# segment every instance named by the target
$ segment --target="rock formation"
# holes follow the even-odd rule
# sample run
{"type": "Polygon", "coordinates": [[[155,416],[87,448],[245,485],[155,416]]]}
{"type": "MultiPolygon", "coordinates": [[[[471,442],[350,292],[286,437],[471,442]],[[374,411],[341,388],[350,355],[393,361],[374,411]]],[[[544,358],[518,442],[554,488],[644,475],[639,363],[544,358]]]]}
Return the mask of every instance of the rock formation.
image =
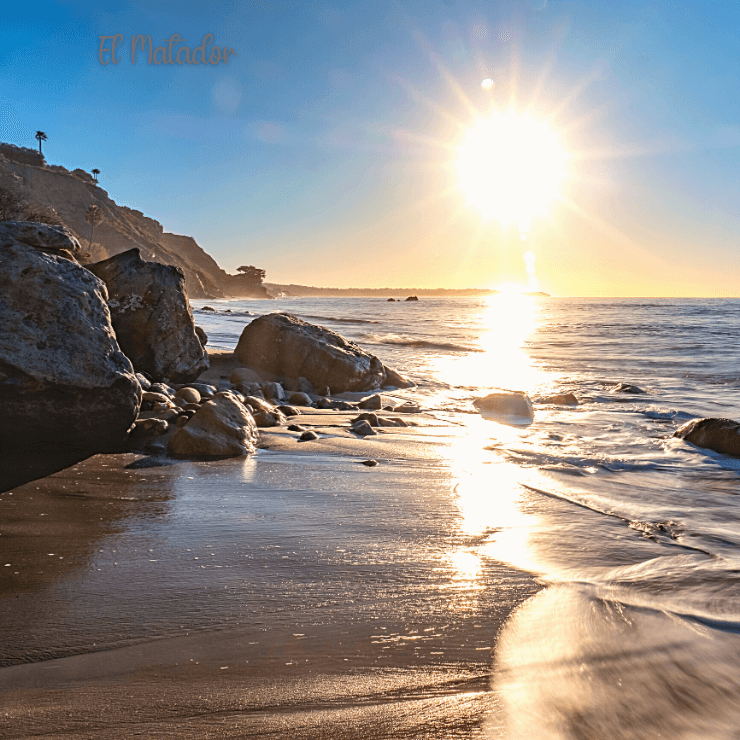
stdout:
{"type": "Polygon", "coordinates": [[[193,318],[186,295],[183,271],[176,267],[142,260],[138,249],[133,249],[87,267],[106,283],[109,292],[112,323],[121,349],[129,358],[137,372],[146,372],[156,381],[167,379],[174,383],[186,383],[195,380],[209,365],[207,355],[196,332],[193,318]]]}
{"type": "Polygon", "coordinates": [[[43,208],[53,207],[67,227],[87,250],[90,229],[83,216],[90,205],[97,205],[105,218],[95,230],[95,243],[90,246],[91,261],[100,261],[133,248],[139,248],[144,259],[177,266],[183,270],[188,293],[193,298],[235,296],[270,297],[263,285],[245,280],[243,275],[228,275],[191,237],[172,234],[165,231],[160,223],[139,211],[116,204],[88,173],[78,169],[71,171],[59,165],[47,165],[37,151],[0,143],[0,186],[14,188],[25,201],[33,201],[43,208]]]}
{"type": "Polygon", "coordinates": [[[680,427],[673,436],[683,439],[699,447],[710,449],[723,454],[740,456],[740,424],[732,420],[712,418],[703,418],[690,421],[680,427]]]}
{"type": "Polygon", "coordinates": [[[115,449],[122,444],[136,417],[141,400],[141,389],[129,360],[120,350],[113,331],[106,302],[108,297],[104,283],[72,258],[80,244],[61,228],[39,224],[5,222],[0,225],[0,409],[0,439],[3,445],[19,446],[34,452],[67,447],[92,452],[115,449]]]}
{"type": "MultiPolygon", "coordinates": [[[[244,328],[235,351],[238,361],[246,366],[278,376],[291,379],[305,378],[317,388],[330,388],[332,393],[378,389],[386,383],[387,375],[386,369],[380,360],[338,334],[323,327],[311,324],[290,314],[274,313],[257,318],[244,328]]],[[[407,382],[394,372],[394,385],[407,382]]]]}

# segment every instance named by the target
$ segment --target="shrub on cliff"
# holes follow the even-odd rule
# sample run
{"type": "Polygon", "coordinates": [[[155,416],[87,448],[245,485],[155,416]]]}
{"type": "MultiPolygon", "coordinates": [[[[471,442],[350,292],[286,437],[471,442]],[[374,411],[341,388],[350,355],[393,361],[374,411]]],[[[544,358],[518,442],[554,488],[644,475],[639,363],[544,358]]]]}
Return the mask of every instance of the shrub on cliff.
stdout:
{"type": "Polygon", "coordinates": [[[25,202],[18,191],[12,187],[4,186],[0,186],[0,222],[10,220],[18,220],[23,216],[26,206],[25,202]]]}

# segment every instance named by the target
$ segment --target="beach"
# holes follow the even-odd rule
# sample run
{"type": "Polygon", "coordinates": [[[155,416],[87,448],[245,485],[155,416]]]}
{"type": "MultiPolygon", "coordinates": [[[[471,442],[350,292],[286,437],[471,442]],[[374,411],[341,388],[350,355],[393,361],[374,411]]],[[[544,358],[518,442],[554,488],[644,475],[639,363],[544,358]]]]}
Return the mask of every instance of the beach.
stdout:
{"type": "Polygon", "coordinates": [[[461,531],[462,512],[448,496],[459,475],[448,456],[464,427],[419,416],[414,430],[395,430],[363,442],[346,432],[348,414],[325,412],[302,415],[302,423],[322,432],[319,441],[298,444],[285,430],[263,433],[262,448],[252,458],[211,462],[175,462],[131,454],[96,456],[3,495],[2,559],[13,561],[4,573],[1,737],[131,737],[240,737],[252,735],[314,737],[473,737],[494,704],[490,691],[491,656],[496,636],[509,613],[539,588],[531,576],[491,560],[473,573],[465,554],[477,538],[461,531]],[[380,464],[371,468],[360,463],[371,455],[380,464]]]}
{"type": "MultiPolygon", "coordinates": [[[[96,456],[83,460],[13,457],[4,468],[0,541],[2,647],[0,737],[370,737],[617,738],[731,738],[740,724],[735,698],[740,694],[737,582],[737,459],[689,444],[672,435],[686,420],[703,416],[738,418],[735,321],[740,308],[738,300],[581,300],[494,297],[425,300],[412,307],[368,299],[194,302],[194,314],[209,336],[211,383],[228,383],[233,348],[244,325],[262,313],[281,309],[339,331],[410,377],[414,387],[383,392],[384,404],[415,400],[421,411],[402,415],[409,427],[380,427],[364,438],[349,429],[356,412],[304,407],[294,419],[319,437],[305,442],[285,426],[261,429],[257,453],[227,460],[197,461],[131,453],[96,456]],[[472,400],[504,389],[526,391],[533,400],[534,420],[483,418],[472,400]],[[547,399],[554,394],[575,393],[578,405],[560,405],[547,399]]],[[[354,404],[363,394],[336,396],[354,404]]]]}

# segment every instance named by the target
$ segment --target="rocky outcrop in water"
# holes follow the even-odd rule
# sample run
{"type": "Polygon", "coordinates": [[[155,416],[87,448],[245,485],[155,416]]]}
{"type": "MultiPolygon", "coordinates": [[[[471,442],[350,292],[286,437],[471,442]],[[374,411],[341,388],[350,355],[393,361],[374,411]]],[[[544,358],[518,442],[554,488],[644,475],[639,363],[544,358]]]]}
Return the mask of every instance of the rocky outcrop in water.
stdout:
{"type": "Polygon", "coordinates": [[[177,267],[142,260],[138,249],[133,249],[87,267],[106,283],[109,292],[112,323],[121,349],[128,356],[137,372],[145,372],[156,381],[167,379],[174,383],[186,383],[195,380],[209,366],[207,354],[197,334],[185,290],[183,272],[177,267]]]}
{"type": "MultiPolygon", "coordinates": [[[[388,371],[380,360],[338,334],[323,327],[311,324],[290,314],[274,313],[257,318],[244,328],[235,351],[238,360],[246,366],[278,376],[296,380],[302,377],[318,388],[328,388],[334,393],[371,390],[380,388],[387,383],[388,371]]],[[[399,374],[392,372],[393,384],[397,386],[409,384],[399,374]]]]}
{"type": "Polygon", "coordinates": [[[740,424],[732,420],[712,418],[693,419],[683,425],[675,432],[673,436],[684,440],[702,448],[706,448],[724,454],[740,456],[740,424]]]}
{"type": "Polygon", "coordinates": [[[74,260],[73,255],[80,245],[64,229],[38,224],[5,222],[0,225],[0,413],[0,440],[2,444],[37,452],[67,447],[92,452],[116,449],[122,444],[136,417],[141,400],[141,390],[130,361],[121,351],[112,328],[104,283],[74,260]]]}
{"type": "Polygon", "coordinates": [[[483,398],[476,399],[473,404],[480,413],[485,416],[517,417],[530,420],[534,419],[534,413],[531,401],[526,393],[516,392],[500,392],[491,394],[483,398]]]}

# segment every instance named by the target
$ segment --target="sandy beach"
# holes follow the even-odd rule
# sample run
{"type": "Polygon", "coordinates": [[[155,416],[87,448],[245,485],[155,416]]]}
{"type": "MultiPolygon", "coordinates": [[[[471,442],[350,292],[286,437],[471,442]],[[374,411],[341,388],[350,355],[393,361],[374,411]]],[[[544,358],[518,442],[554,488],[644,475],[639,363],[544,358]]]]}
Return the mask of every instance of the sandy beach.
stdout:
{"type": "Polygon", "coordinates": [[[3,642],[1,675],[0,737],[122,738],[127,737],[473,737],[498,705],[490,690],[492,656],[498,632],[511,611],[539,588],[531,577],[489,559],[478,568],[468,553],[476,538],[461,525],[465,514],[454,491],[463,472],[451,456],[469,433],[462,421],[422,414],[408,416],[418,427],[379,430],[379,436],[359,440],[347,427],[352,414],[308,409],[299,421],[321,435],[316,441],[302,443],[284,428],[261,431],[261,449],[250,458],[203,462],[176,461],[136,454],[98,455],[18,486],[19,480],[34,476],[29,463],[16,462],[9,472],[13,487],[0,496],[3,513],[0,531],[3,642]]]}

